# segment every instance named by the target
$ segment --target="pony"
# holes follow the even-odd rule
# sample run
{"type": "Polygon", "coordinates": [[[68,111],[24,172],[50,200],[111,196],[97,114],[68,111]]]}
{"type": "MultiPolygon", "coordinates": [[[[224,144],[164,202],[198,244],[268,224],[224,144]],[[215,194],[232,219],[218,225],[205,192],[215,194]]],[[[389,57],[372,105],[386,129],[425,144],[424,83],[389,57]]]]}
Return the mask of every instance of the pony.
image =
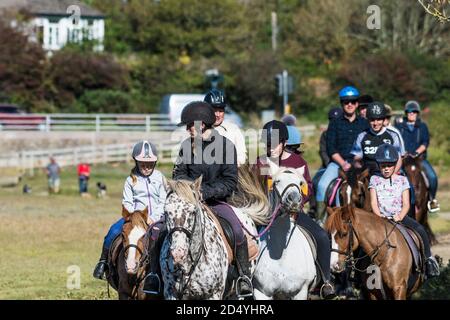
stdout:
{"type": "MultiPolygon", "coordinates": [[[[332,245],[331,265],[333,272],[340,274],[347,268],[360,273],[362,279],[363,287],[370,299],[390,299],[403,300],[408,298],[419,289],[424,280],[423,272],[414,273],[410,279],[413,268],[413,258],[407,243],[395,224],[390,223],[387,219],[381,218],[372,213],[349,205],[343,207],[327,208],[328,216],[325,226],[327,230],[331,235],[332,245]],[[372,264],[361,270],[356,267],[358,260],[368,258],[372,264]],[[366,255],[362,257],[354,257],[354,253],[358,248],[362,248],[366,255]],[[371,274],[375,271],[375,275],[371,274]]],[[[420,243],[420,239],[414,240],[420,243]]]]}
{"type": "Polygon", "coordinates": [[[149,250],[150,242],[150,238],[149,226],[147,222],[148,211],[147,207],[143,210],[130,213],[123,206],[122,215],[125,220],[122,231],[121,236],[116,238],[111,247],[108,262],[109,266],[107,276],[108,283],[117,291],[120,300],[127,300],[131,299],[144,300],[151,299],[142,290],[144,279],[151,259],[155,259],[157,257],[150,257],[149,250]]]}
{"type": "Polygon", "coordinates": [[[407,155],[403,161],[403,167],[406,174],[411,184],[413,185],[415,198],[414,212],[415,216],[415,220],[422,224],[426,230],[432,244],[436,244],[437,242],[436,238],[428,222],[428,210],[427,203],[429,198],[429,194],[423,173],[422,164],[422,157],[412,157],[411,155],[407,155]]]}
{"type": "MultiPolygon", "coordinates": [[[[165,205],[166,226],[168,232],[161,249],[160,262],[164,285],[164,298],[171,300],[181,299],[186,300],[194,299],[211,300],[218,300],[233,296],[232,290],[227,290],[227,280],[229,265],[232,259],[228,250],[226,240],[222,235],[217,224],[211,214],[207,214],[208,207],[201,202],[200,188],[202,177],[200,177],[193,182],[182,180],[173,181],[167,180],[168,192],[165,205]]],[[[232,207],[244,227],[251,232],[256,234],[256,226],[254,221],[265,221],[264,217],[258,217],[258,210],[242,210],[232,207]]],[[[264,208],[260,209],[265,212],[264,208]]]]}
{"type": "Polygon", "coordinates": [[[342,200],[341,205],[342,206],[348,205],[352,204],[358,208],[361,208],[367,211],[372,211],[370,201],[370,193],[368,189],[369,181],[369,171],[370,170],[353,166],[346,172],[340,169],[339,176],[342,181],[339,194],[342,200]]]}
{"type": "Polygon", "coordinates": [[[302,197],[301,189],[307,184],[303,177],[304,167],[296,169],[279,167],[268,159],[270,174],[273,180],[272,189],[269,196],[272,211],[270,224],[260,234],[260,251],[256,268],[253,275],[254,297],[258,300],[283,299],[303,300],[307,299],[309,290],[313,289],[317,278],[314,256],[310,245],[305,235],[295,221],[298,214],[302,214],[301,209],[302,197]]]}

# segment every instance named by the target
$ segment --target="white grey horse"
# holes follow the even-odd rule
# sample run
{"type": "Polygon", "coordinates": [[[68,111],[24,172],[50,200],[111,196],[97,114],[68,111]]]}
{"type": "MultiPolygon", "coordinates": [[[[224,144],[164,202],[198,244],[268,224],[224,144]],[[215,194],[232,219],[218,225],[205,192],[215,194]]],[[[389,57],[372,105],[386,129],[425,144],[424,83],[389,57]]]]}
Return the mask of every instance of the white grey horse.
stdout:
{"type": "Polygon", "coordinates": [[[303,177],[304,167],[298,169],[286,168],[281,168],[269,160],[267,160],[270,167],[270,173],[273,183],[269,197],[271,206],[278,215],[273,221],[272,225],[260,239],[260,252],[256,268],[253,275],[254,297],[258,300],[289,299],[302,300],[308,298],[308,293],[317,278],[316,269],[312,250],[306,238],[297,225],[290,213],[294,212],[300,214],[299,211],[302,199],[301,188],[305,186],[306,182],[303,177]]]}
{"type": "MultiPolygon", "coordinates": [[[[215,300],[223,299],[226,294],[225,290],[228,270],[228,254],[224,241],[212,219],[206,214],[205,209],[199,200],[201,177],[194,182],[180,180],[176,181],[167,181],[169,190],[165,206],[166,223],[168,235],[164,241],[160,256],[160,262],[164,285],[164,297],[171,300],[180,299],[192,299],[215,300]]],[[[246,209],[239,209],[233,208],[241,222],[251,233],[256,233],[256,226],[250,217],[244,213],[246,209]]],[[[261,212],[266,212],[265,208],[261,208],[261,212]]]]}

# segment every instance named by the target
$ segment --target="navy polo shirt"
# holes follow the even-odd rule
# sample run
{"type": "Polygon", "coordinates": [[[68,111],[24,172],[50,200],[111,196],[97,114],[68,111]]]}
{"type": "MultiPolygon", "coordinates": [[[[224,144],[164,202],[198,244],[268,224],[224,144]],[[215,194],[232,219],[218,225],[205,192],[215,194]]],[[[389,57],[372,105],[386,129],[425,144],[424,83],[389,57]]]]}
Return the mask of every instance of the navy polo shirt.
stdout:
{"type": "Polygon", "coordinates": [[[343,115],[339,118],[331,121],[328,128],[327,133],[327,138],[326,142],[327,148],[327,152],[330,157],[335,153],[339,153],[345,160],[349,161],[353,159],[353,155],[350,153],[354,142],[359,134],[365,130],[369,129],[369,124],[367,120],[357,115],[353,122],[351,122],[343,115]]]}
{"type": "Polygon", "coordinates": [[[395,125],[400,132],[404,141],[405,149],[408,153],[414,153],[419,147],[421,145],[428,147],[429,143],[429,132],[426,124],[419,119],[415,122],[413,126],[408,126],[406,119],[404,118],[402,122],[395,125]]]}

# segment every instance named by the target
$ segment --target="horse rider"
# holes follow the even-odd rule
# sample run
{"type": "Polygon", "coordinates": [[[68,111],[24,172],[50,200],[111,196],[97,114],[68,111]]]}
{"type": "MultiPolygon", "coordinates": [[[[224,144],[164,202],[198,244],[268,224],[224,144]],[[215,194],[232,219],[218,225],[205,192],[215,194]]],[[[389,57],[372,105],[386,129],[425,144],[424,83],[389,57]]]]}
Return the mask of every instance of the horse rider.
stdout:
{"type": "MultiPolygon", "coordinates": [[[[354,157],[354,164],[363,162],[365,167],[369,168],[370,175],[377,174],[379,171],[379,167],[375,160],[375,155],[379,146],[385,143],[393,145],[401,156],[405,155],[405,151],[402,147],[399,135],[383,126],[387,115],[387,111],[384,104],[381,102],[376,101],[369,104],[367,108],[367,118],[370,124],[370,128],[360,133],[357,137],[352,148],[351,153],[354,157]]],[[[396,165],[395,172],[399,172],[402,165],[401,157],[399,157],[396,165]]]]}
{"type": "Polygon", "coordinates": [[[295,116],[289,114],[282,117],[281,121],[287,126],[288,132],[289,137],[286,142],[286,148],[290,153],[294,153],[300,155],[301,155],[301,151],[299,150],[300,146],[302,143],[302,137],[300,132],[296,126],[296,120],[295,116]]]}
{"type": "Polygon", "coordinates": [[[225,110],[228,106],[228,102],[227,104],[224,93],[220,90],[216,89],[212,89],[205,95],[204,101],[210,104],[214,108],[215,116],[215,122],[213,126],[219,133],[231,141],[235,145],[237,156],[238,165],[246,164],[247,155],[247,151],[244,137],[240,129],[236,124],[229,122],[225,120],[225,110]]]}
{"type": "Polygon", "coordinates": [[[390,144],[383,144],[379,146],[375,156],[376,161],[380,168],[381,175],[374,175],[370,178],[369,187],[371,195],[371,203],[372,211],[377,215],[383,218],[391,218],[396,222],[400,222],[406,226],[413,229],[422,237],[426,259],[426,274],[428,278],[439,276],[439,266],[435,258],[431,253],[429,239],[426,231],[422,225],[412,218],[407,215],[409,208],[409,183],[406,177],[396,174],[395,167],[399,159],[399,155],[396,148],[390,144]]]}
{"type": "Polygon", "coordinates": [[[368,128],[367,120],[357,115],[356,110],[358,106],[359,91],[355,88],[351,86],[346,86],[339,91],[339,97],[344,114],[335,120],[331,121],[328,127],[326,143],[328,155],[330,156],[331,160],[319,181],[316,195],[317,205],[317,218],[323,220],[325,213],[326,206],[324,201],[327,187],[338,176],[340,167],[347,172],[350,168],[353,157],[350,152],[353,144],[359,134],[368,128]]]}
{"type": "MultiPolygon", "coordinates": [[[[157,162],[157,149],[151,142],[144,140],[135,144],[132,151],[132,157],[135,162],[135,164],[126,180],[124,184],[123,191],[122,205],[124,209],[131,213],[135,211],[142,210],[148,207],[148,215],[147,222],[149,226],[160,220],[164,214],[164,207],[166,196],[166,192],[163,180],[163,175],[159,170],[155,169],[157,162]]],[[[111,226],[104,240],[101,255],[93,273],[94,278],[102,279],[105,272],[108,266],[107,261],[110,247],[116,237],[120,236],[124,222],[125,222],[123,217],[111,226]]],[[[157,274],[158,259],[151,259],[154,263],[150,263],[150,277],[145,278],[144,287],[144,292],[152,294],[157,294],[161,285],[159,277],[157,274]]]]}
{"type": "Polygon", "coordinates": [[[391,123],[392,115],[392,107],[386,104],[383,105],[385,105],[386,113],[386,117],[384,122],[384,126],[388,129],[395,132],[399,136],[400,140],[400,143],[403,149],[406,151],[404,143],[403,138],[399,130],[391,123]]]}
{"type": "Polygon", "coordinates": [[[415,157],[417,157],[423,154],[424,156],[422,163],[423,169],[429,181],[429,185],[430,199],[428,203],[428,208],[430,212],[436,212],[440,210],[440,207],[436,197],[438,186],[438,178],[433,168],[427,159],[427,149],[429,145],[429,133],[427,125],[420,119],[420,114],[421,110],[420,105],[417,101],[408,101],[405,105],[405,116],[402,122],[397,124],[397,127],[403,138],[405,145],[406,152],[415,157]]]}
{"type": "MultiPolygon", "coordinates": [[[[256,170],[262,179],[267,192],[269,192],[271,185],[271,176],[265,173],[262,169],[268,165],[268,159],[282,167],[293,168],[299,168],[304,167],[304,178],[308,186],[307,190],[302,190],[303,195],[302,204],[302,208],[312,195],[312,183],[307,163],[300,154],[293,152],[286,147],[288,139],[290,138],[288,129],[286,125],[279,121],[274,120],[265,124],[263,128],[265,135],[267,149],[265,155],[258,157],[256,164],[256,170]]],[[[296,223],[307,230],[315,240],[317,247],[318,260],[323,276],[323,284],[320,291],[322,298],[329,299],[336,297],[334,287],[330,281],[330,262],[331,250],[328,235],[309,215],[305,214],[302,210],[297,217],[296,223]]]]}
{"type": "Polygon", "coordinates": [[[361,95],[358,100],[358,110],[359,116],[363,118],[367,118],[366,114],[367,112],[367,108],[370,103],[374,102],[374,100],[372,96],[365,94],[367,95],[361,95]]]}
{"type": "Polygon", "coordinates": [[[254,294],[251,279],[251,270],[248,253],[248,244],[239,220],[231,207],[224,203],[227,197],[231,195],[236,190],[238,178],[238,171],[236,149],[232,142],[220,134],[214,127],[216,120],[215,111],[207,102],[198,101],[187,104],[182,112],[180,126],[185,126],[191,137],[182,142],[180,153],[173,170],[173,179],[177,180],[182,179],[192,181],[202,176],[201,189],[202,200],[212,209],[214,213],[228,222],[232,227],[236,243],[235,252],[237,267],[240,276],[237,281],[237,291],[239,297],[250,297],[254,294]]]}

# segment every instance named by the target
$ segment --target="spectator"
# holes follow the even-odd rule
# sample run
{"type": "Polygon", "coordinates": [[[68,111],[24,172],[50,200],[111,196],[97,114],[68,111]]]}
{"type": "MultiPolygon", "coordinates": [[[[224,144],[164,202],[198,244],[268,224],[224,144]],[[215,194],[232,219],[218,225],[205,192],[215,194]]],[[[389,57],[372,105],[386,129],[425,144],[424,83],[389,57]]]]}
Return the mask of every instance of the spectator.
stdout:
{"type": "Polygon", "coordinates": [[[90,167],[88,163],[86,162],[81,162],[77,167],[77,171],[79,179],[79,189],[80,195],[85,196],[89,195],[88,194],[88,182],[90,175],[90,167]]]}
{"type": "Polygon", "coordinates": [[[48,186],[49,194],[54,193],[59,193],[60,181],[60,167],[56,162],[56,160],[52,157],[50,157],[50,163],[48,164],[46,168],[46,172],[48,179],[48,186]]]}

